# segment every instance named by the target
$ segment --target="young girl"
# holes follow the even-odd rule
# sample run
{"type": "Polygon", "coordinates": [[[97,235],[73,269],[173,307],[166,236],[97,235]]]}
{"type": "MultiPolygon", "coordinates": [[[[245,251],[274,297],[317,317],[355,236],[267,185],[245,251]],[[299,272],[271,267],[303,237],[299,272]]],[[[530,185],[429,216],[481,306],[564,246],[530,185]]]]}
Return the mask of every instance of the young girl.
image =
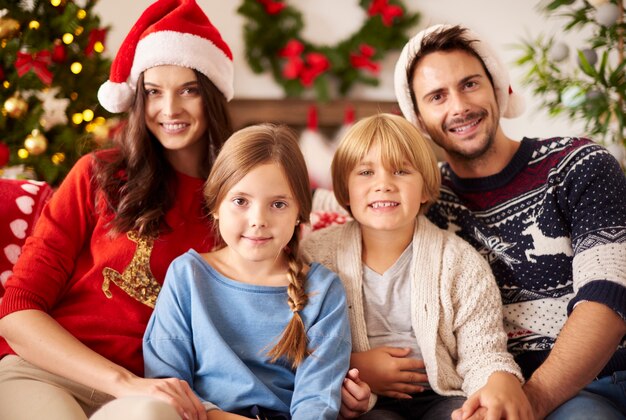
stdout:
{"type": "Polygon", "coordinates": [[[309,221],[311,202],[306,166],[293,132],[286,127],[262,125],[240,130],[227,141],[216,161],[205,187],[208,208],[222,240],[221,248],[202,255],[192,250],[173,261],[144,338],[144,358],[147,375],[154,377],[178,376],[188,382],[210,410],[207,418],[234,418],[230,412],[246,417],[297,419],[336,419],[339,412],[342,382],[348,369],[351,345],[344,290],[337,276],[319,264],[306,265],[299,257],[300,225],[309,221]]]}
{"type": "Polygon", "coordinates": [[[160,418],[205,418],[205,409],[186,383],[177,379],[143,379],[142,338],[167,269],[172,259],[191,248],[204,252],[213,246],[212,230],[203,211],[202,187],[217,153],[231,130],[225,102],[232,97],[233,70],[230,51],[211,22],[193,0],[158,0],[145,11],[123,43],[111,69],[110,79],[99,92],[100,103],[111,112],[128,112],[128,121],[111,149],[80,158],[45,208],[31,237],[27,240],[6,291],[0,310],[2,339],[0,345],[0,418],[16,420],[84,420],[107,401],[129,402],[120,412],[130,412],[136,398],[150,396],[157,406],[165,405],[160,418]]]}
{"type": "Polygon", "coordinates": [[[338,273],[346,289],[352,332],[353,352],[350,365],[359,369],[362,378],[379,397],[372,410],[360,418],[373,419],[397,419],[410,418],[449,419],[453,411],[462,406],[466,395],[472,395],[465,408],[471,413],[481,405],[490,418],[530,418],[530,409],[521,388],[522,376],[511,355],[507,353],[499,291],[486,262],[471,246],[453,234],[436,228],[422,215],[427,205],[437,199],[440,179],[438,168],[432,151],[417,129],[402,117],[386,114],[367,118],[354,125],[341,141],[332,163],[333,189],[339,204],[353,217],[355,221],[313,232],[302,245],[307,258],[320,262],[338,273]]]}

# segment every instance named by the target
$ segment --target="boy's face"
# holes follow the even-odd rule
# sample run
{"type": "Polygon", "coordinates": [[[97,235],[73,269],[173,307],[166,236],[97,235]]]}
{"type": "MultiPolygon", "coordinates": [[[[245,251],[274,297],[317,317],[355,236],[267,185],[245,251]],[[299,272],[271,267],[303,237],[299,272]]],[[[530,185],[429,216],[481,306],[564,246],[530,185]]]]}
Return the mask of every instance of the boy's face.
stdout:
{"type": "Polygon", "coordinates": [[[479,59],[464,51],[432,52],[422,58],[416,67],[411,86],[414,92],[419,112],[418,119],[422,128],[430,135],[434,142],[445,150],[451,159],[471,160],[484,156],[494,142],[499,123],[499,111],[493,87],[479,59]]]}
{"type": "Polygon", "coordinates": [[[423,193],[423,177],[407,160],[401,168],[388,169],[384,166],[381,156],[380,146],[374,143],[363,158],[348,175],[349,206],[353,217],[359,223],[364,234],[368,231],[399,233],[408,229],[412,231],[421,206],[429,200],[423,193]]]}

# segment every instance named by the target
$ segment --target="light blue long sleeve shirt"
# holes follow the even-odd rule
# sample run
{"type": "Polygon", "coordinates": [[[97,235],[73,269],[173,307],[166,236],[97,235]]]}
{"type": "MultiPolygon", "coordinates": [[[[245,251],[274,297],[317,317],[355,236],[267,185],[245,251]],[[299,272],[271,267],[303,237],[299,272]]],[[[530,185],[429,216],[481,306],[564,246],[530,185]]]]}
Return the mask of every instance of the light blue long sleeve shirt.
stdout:
{"type": "Polygon", "coordinates": [[[274,345],[292,316],[287,300],[287,288],[252,285],[232,280],[218,273],[195,251],[191,250],[172,262],[145,334],[143,346],[146,377],[177,377],[187,381],[202,401],[213,403],[226,412],[255,405],[282,412],[290,412],[294,420],[307,419],[336,419],[340,408],[342,382],[348,369],[351,349],[351,341],[344,288],[337,275],[315,262],[308,272],[306,289],[309,295],[309,302],[301,313],[307,334],[309,349],[314,350],[295,371],[285,360],[270,364],[267,353],[274,345]]]}

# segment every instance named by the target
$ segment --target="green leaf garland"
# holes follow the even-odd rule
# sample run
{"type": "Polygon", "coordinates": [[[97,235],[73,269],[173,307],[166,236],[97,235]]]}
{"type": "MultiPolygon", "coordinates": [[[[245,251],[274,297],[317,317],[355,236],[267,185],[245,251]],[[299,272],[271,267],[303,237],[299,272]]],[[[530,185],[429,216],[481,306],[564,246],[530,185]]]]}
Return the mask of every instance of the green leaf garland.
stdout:
{"type": "Polygon", "coordinates": [[[326,101],[332,96],[330,84],[336,84],[337,95],[345,96],[355,84],[378,85],[379,81],[380,60],[391,50],[402,48],[408,39],[406,32],[417,24],[420,13],[408,13],[406,7],[399,0],[360,0],[359,5],[366,13],[366,18],[361,28],[346,39],[333,46],[327,45],[316,45],[303,38],[301,33],[305,24],[301,12],[284,0],[244,0],[237,12],[245,17],[244,31],[245,51],[247,61],[254,73],[260,74],[269,71],[288,97],[298,97],[313,89],[318,100],[326,101]]]}

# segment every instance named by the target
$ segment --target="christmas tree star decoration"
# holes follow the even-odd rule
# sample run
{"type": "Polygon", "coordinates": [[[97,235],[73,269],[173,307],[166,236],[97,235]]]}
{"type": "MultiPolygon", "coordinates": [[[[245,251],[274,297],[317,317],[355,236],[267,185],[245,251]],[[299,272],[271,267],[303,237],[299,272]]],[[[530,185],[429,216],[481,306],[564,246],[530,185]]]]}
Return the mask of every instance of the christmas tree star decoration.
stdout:
{"type": "Polygon", "coordinates": [[[19,4],[20,4],[21,9],[28,12],[33,12],[35,8],[35,0],[20,0],[19,4]]]}
{"type": "Polygon", "coordinates": [[[56,98],[56,96],[60,90],[59,86],[45,91],[40,91],[35,93],[35,96],[42,102],[44,113],[41,118],[40,122],[44,130],[48,130],[56,125],[62,125],[67,124],[68,120],[66,110],[71,100],[67,98],[56,98]]]}

